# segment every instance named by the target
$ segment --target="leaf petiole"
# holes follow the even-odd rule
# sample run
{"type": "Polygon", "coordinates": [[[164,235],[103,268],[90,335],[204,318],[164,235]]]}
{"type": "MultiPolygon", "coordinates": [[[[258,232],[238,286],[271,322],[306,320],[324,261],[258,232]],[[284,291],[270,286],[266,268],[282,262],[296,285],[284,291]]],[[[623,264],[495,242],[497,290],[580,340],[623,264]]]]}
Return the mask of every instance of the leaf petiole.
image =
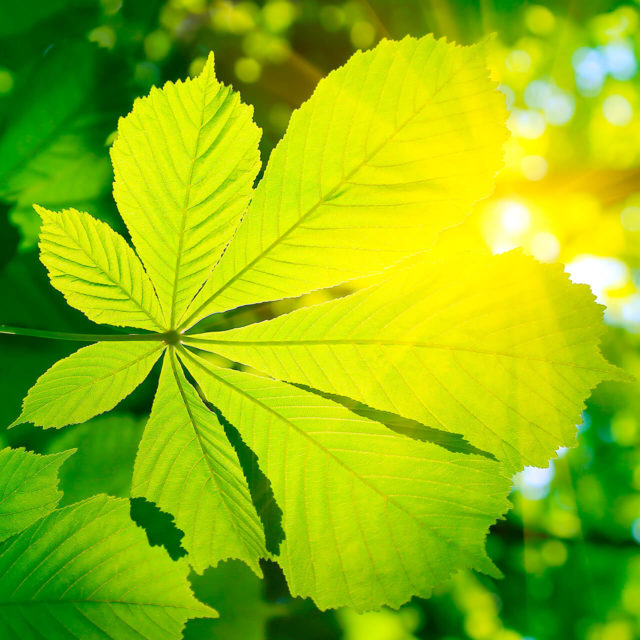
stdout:
{"type": "Polygon", "coordinates": [[[171,340],[175,332],[159,333],[131,334],[87,334],[52,331],[0,325],[0,334],[16,335],[59,340],[82,342],[125,341],[164,341],[171,340]]]}

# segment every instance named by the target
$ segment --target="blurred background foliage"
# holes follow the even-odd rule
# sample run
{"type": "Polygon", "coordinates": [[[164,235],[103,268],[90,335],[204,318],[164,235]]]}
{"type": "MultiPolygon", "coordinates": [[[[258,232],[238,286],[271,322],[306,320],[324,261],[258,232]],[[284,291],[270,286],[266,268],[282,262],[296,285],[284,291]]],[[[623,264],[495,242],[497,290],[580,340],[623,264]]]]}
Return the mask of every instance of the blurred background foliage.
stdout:
{"type": "MultiPolygon", "coordinates": [[[[91,331],[91,324],[48,285],[36,251],[38,223],[30,204],[84,209],[125,232],[112,202],[109,151],[119,117],[155,84],[198,73],[209,50],[215,51],[218,76],[242,92],[263,131],[263,161],[286,129],[290,113],[309,96],[318,80],[357,50],[373,47],[381,38],[430,33],[467,44],[496,32],[489,64],[509,107],[512,136],[506,148],[506,163],[494,195],[478,206],[467,225],[450,233],[452,246],[487,244],[494,253],[520,247],[543,262],[561,261],[575,281],[588,283],[606,310],[609,329],[603,348],[612,360],[640,378],[640,3],[593,0],[530,3],[511,0],[266,0],[38,0],[0,3],[0,306],[3,323],[69,331],[91,331]]],[[[264,583],[239,564],[229,562],[192,579],[197,595],[221,611],[220,621],[190,621],[184,638],[398,640],[432,638],[442,640],[632,640],[640,636],[640,402],[637,384],[599,386],[585,409],[576,449],[562,450],[546,469],[527,468],[515,478],[510,516],[495,526],[488,542],[490,554],[506,576],[500,582],[467,573],[457,574],[429,600],[415,600],[402,608],[360,615],[348,610],[320,613],[311,602],[291,598],[276,566],[266,563],[264,583]]],[[[132,463],[154,386],[148,382],[124,402],[117,414],[54,433],[25,426],[0,434],[0,442],[47,452],[77,447],[80,452],[62,469],[66,503],[103,491],[127,497],[132,463]]],[[[78,345],[0,336],[0,421],[7,425],[17,414],[21,398],[42,371],[78,345]]],[[[147,529],[151,540],[179,557],[181,533],[153,505],[132,504],[132,517],[147,529]]],[[[251,312],[259,319],[283,310],[274,304],[251,312]]]]}

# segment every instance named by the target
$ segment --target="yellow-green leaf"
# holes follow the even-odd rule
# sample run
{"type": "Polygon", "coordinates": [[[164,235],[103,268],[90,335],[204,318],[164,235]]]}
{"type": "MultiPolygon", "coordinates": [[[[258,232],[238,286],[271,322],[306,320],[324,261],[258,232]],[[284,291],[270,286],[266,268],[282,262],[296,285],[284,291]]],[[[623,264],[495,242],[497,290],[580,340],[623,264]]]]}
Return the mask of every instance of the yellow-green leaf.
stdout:
{"type": "Polygon", "coordinates": [[[48,271],[51,282],[65,297],[69,304],[83,312],[93,321],[112,325],[135,327],[157,331],[165,325],[153,287],[138,258],[124,239],[106,224],[93,218],[88,214],[70,208],[56,213],[35,205],[43,221],[40,233],[40,258],[48,271]]]}
{"type": "Polygon", "coordinates": [[[23,530],[55,509],[62,495],[58,488],[58,472],[61,465],[73,454],[73,449],[51,455],[44,456],[21,449],[4,448],[0,452],[0,542],[23,530]]]}
{"type": "Polygon", "coordinates": [[[6,640],[138,640],[145,638],[156,640],[179,640],[186,620],[195,617],[214,617],[217,612],[195,599],[189,587],[186,562],[173,562],[163,549],[150,547],[143,530],[137,527],[129,517],[129,501],[100,495],[55,511],[14,538],[0,545],[0,637],[6,640]]]}
{"type": "Polygon", "coordinates": [[[237,429],[256,455],[263,471],[270,478],[275,496],[283,512],[282,525],[286,536],[279,555],[292,595],[311,596],[320,608],[350,606],[360,610],[376,608],[382,603],[397,607],[415,595],[429,597],[433,587],[461,567],[492,571],[483,543],[489,526],[508,508],[509,479],[501,475],[499,462],[485,457],[455,453],[428,442],[421,442],[392,432],[381,424],[359,416],[336,403],[282,382],[214,366],[199,356],[183,351],[183,360],[207,397],[237,429]]]}
{"type": "Polygon", "coordinates": [[[83,422],[114,407],[144,380],[164,349],[164,342],[101,342],[82,348],[69,356],[59,361],[40,377],[24,399],[21,415],[13,424],[28,422],[47,428],[54,427],[58,428],[71,424],[83,422]]]}
{"type": "Polygon", "coordinates": [[[238,95],[216,80],[212,53],[201,74],[195,79],[168,83],[160,90],[154,87],[148,96],[136,101],[132,112],[118,123],[118,135],[111,152],[115,176],[114,197],[134,243],[155,287],[167,320],[172,328],[203,283],[229,241],[251,196],[253,182],[260,166],[258,147],[260,131],[252,121],[252,108],[241,103],[238,95]]]}
{"type": "Polygon", "coordinates": [[[236,454],[215,414],[207,408],[185,376],[171,349],[165,357],[159,385],[149,421],[146,427],[136,460],[131,495],[144,497],[154,502],[162,509],[174,515],[176,524],[185,534],[183,545],[188,552],[191,564],[199,572],[229,558],[241,559],[251,567],[257,575],[262,575],[257,561],[267,555],[262,527],[252,502],[248,487],[236,454]]]}
{"type": "Polygon", "coordinates": [[[313,96],[292,117],[286,134],[273,152],[260,185],[232,243],[184,318],[185,327],[210,314],[250,303],[295,296],[373,272],[430,245],[439,232],[463,220],[474,202],[489,194],[502,159],[502,145],[506,137],[504,100],[488,77],[482,51],[477,47],[461,47],[427,36],[420,39],[406,38],[400,42],[384,41],[371,51],[356,53],[347,64],[320,81],[313,96]]]}
{"type": "Polygon", "coordinates": [[[203,334],[188,340],[190,344],[252,366],[276,377],[353,398],[375,408],[393,412],[430,426],[464,435],[470,443],[499,457],[512,473],[525,465],[544,465],[559,446],[573,445],[584,402],[599,381],[620,375],[602,356],[597,345],[603,328],[601,311],[587,287],[571,284],[560,266],[542,265],[516,251],[498,256],[463,254],[437,260],[426,254],[388,271],[381,282],[347,297],[297,311],[272,320],[229,331],[203,334]]]}

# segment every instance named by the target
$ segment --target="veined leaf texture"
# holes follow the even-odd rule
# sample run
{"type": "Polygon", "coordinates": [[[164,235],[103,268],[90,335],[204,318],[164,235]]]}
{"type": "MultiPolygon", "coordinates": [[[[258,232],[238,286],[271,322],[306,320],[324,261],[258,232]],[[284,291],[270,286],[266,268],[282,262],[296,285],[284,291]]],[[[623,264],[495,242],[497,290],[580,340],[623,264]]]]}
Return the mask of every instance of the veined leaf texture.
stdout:
{"type": "MultiPolygon", "coordinates": [[[[43,221],[40,250],[54,287],[95,322],[145,330],[83,348],[55,365],[37,381],[25,400],[19,421],[29,421],[44,428],[83,422],[114,407],[162,361],[159,385],[133,470],[132,496],[145,498],[172,515],[183,534],[186,560],[197,573],[228,558],[245,561],[259,575],[261,558],[274,558],[282,566],[292,594],[311,597],[322,608],[349,606],[361,611],[425,596],[453,572],[464,567],[496,574],[483,546],[490,525],[506,512],[512,475],[526,464],[544,464],[559,446],[571,446],[584,401],[600,381],[622,375],[604,360],[597,345],[602,331],[601,310],[585,287],[571,284],[558,266],[543,266],[517,251],[495,257],[482,252],[444,253],[433,248],[441,232],[464,221],[475,201],[488,196],[500,164],[507,134],[502,96],[491,81],[484,60],[484,46],[462,47],[431,37],[384,41],[321,80],[313,96],[293,115],[259,182],[259,133],[249,107],[216,79],[212,55],[197,79],[169,83],[137,102],[121,123],[110,155],[115,171],[114,196],[134,247],[88,213],[38,209],[43,221]],[[198,330],[198,322],[213,314],[344,285],[346,295],[268,321],[216,332],[198,330]],[[282,538],[273,550],[267,542],[247,471],[230,433],[251,450],[281,512],[282,538]]],[[[64,599],[76,593],[79,609],[64,604],[46,613],[73,633],[100,621],[86,617],[84,597],[101,593],[107,603],[121,596],[120,581],[85,588],[80,568],[93,562],[94,550],[74,564],[71,545],[60,542],[75,525],[81,527],[82,548],[95,549],[95,562],[103,562],[100,518],[110,527],[124,516],[121,501],[98,497],[43,516],[50,525],[46,540],[30,547],[25,559],[14,566],[16,549],[27,548],[35,530],[27,529],[0,549],[0,570],[8,574],[5,599],[20,612],[18,631],[30,629],[26,599],[33,608],[45,597],[64,599]],[[47,546],[61,544],[49,562],[47,546]],[[60,594],[61,575],[71,572],[60,594]]],[[[178,628],[185,615],[210,615],[194,602],[175,576],[175,590],[161,595],[154,587],[145,601],[156,603],[168,629],[178,628]]],[[[120,607],[110,607],[108,623],[138,625],[148,609],[123,585],[128,594],[126,614],[120,607]]],[[[118,574],[123,579],[152,581],[157,567],[139,565],[140,575],[118,574]]],[[[127,527],[113,534],[123,549],[132,534],[127,527]]],[[[98,574],[108,576],[109,563],[98,574]]]]}

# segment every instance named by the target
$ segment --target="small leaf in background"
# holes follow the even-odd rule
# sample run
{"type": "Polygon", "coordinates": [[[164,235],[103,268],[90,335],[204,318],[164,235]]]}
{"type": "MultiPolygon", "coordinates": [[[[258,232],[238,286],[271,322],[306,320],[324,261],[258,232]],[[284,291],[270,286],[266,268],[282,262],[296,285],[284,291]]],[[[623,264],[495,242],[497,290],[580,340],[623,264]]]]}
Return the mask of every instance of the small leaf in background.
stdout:
{"type": "Polygon", "coordinates": [[[58,488],[58,476],[60,467],[74,452],[70,450],[51,455],[44,456],[21,449],[0,449],[0,542],[23,530],[55,509],[62,495],[58,488]]]}

